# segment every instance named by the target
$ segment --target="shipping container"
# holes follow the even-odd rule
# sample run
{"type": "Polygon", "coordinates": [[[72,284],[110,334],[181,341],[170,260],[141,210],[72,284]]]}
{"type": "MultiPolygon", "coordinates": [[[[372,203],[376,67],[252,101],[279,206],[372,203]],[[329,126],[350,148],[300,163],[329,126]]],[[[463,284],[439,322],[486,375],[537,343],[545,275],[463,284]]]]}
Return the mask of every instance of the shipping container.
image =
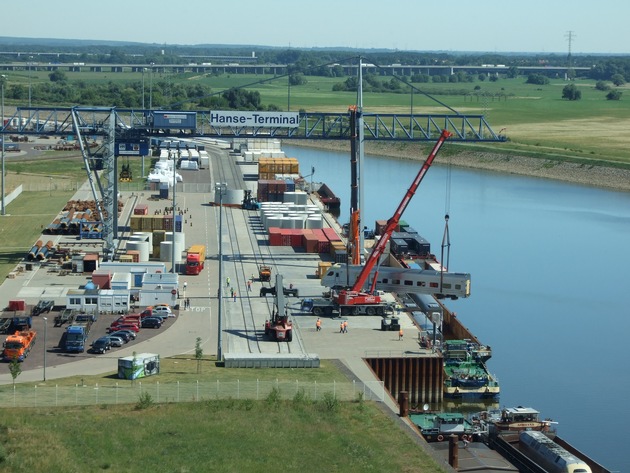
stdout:
{"type": "Polygon", "coordinates": [[[137,204],[134,209],[134,215],[148,215],[148,205],[146,204],[137,204]]]}
{"type": "Polygon", "coordinates": [[[196,129],[196,112],[185,112],[175,111],[171,112],[157,111],[152,113],[153,121],[153,128],[170,129],[187,129],[192,130],[196,129]]]}

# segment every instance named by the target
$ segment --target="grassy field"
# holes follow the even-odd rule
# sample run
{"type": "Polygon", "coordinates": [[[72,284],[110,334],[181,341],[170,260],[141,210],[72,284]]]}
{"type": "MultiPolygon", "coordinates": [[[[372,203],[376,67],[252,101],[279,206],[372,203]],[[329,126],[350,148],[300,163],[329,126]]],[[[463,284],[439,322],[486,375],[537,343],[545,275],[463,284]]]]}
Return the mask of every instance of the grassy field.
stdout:
{"type": "MultiPolygon", "coordinates": [[[[338,402],[329,392],[316,402],[298,393],[289,401],[281,401],[277,393],[273,392],[262,401],[238,400],[204,400],[189,403],[159,404],[149,396],[139,396],[135,405],[102,405],[61,408],[13,409],[0,422],[0,471],[37,473],[111,470],[119,472],[172,472],[176,471],[265,472],[271,469],[302,472],[343,471],[407,472],[418,471],[429,473],[443,471],[393,419],[371,402],[338,402]]],[[[166,383],[172,380],[210,382],[216,379],[227,381],[254,379],[299,379],[303,381],[326,380],[348,381],[332,363],[323,362],[321,369],[265,370],[228,369],[216,367],[213,360],[203,359],[201,373],[197,373],[197,361],[183,357],[161,359],[161,374],[142,381],[166,383]]],[[[54,380],[61,386],[84,382],[87,386],[97,381],[100,387],[113,380],[111,375],[54,380]]]]}
{"type": "MultiPolygon", "coordinates": [[[[574,82],[583,93],[580,101],[562,101],[562,88],[568,83],[560,79],[554,79],[547,85],[526,84],[524,75],[513,79],[502,78],[495,82],[477,80],[471,83],[439,83],[413,84],[421,91],[431,95],[461,113],[485,115],[492,128],[497,131],[504,129],[509,142],[491,147],[497,152],[505,150],[578,156],[626,163],[630,163],[630,157],[626,150],[630,144],[630,135],[624,131],[630,127],[630,84],[618,88],[626,94],[618,101],[605,100],[606,92],[595,90],[595,81],[579,79],[574,82]]],[[[282,109],[299,110],[330,112],[344,111],[351,105],[356,103],[356,94],[351,92],[332,92],[333,85],[347,79],[307,76],[307,84],[290,88],[290,98],[286,77],[248,87],[260,92],[263,105],[274,104],[282,109]]],[[[366,112],[387,112],[409,113],[413,102],[413,113],[453,113],[416,90],[412,97],[410,93],[364,93],[364,108],[366,112]]],[[[220,75],[155,73],[153,83],[198,83],[212,87],[214,93],[236,86],[241,86],[274,77],[270,75],[224,74],[220,75]]],[[[142,77],[141,73],[115,73],[67,72],[68,81],[82,81],[88,84],[115,82],[133,82],[141,85],[142,77]]],[[[10,74],[9,82],[28,83],[28,74],[10,74]]],[[[47,82],[47,74],[42,71],[33,74],[33,84],[47,82]]],[[[145,73],[145,95],[149,93],[148,78],[145,73]]]]}

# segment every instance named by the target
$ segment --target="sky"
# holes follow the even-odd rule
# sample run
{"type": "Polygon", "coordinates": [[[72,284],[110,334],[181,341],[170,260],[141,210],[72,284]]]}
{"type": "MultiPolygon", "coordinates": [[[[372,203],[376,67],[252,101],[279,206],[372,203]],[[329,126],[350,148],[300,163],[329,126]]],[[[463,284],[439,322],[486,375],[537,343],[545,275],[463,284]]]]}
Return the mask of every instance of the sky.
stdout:
{"type": "Polygon", "coordinates": [[[105,2],[31,0],[27,2],[1,2],[0,36],[46,38],[116,40],[163,44],[226,44],[305,48],[316,47],[349,47],[363,49],[380,48],[421,51],[532,52],[567,54],[571,35],[571,51],[575,54],[588,53],[623,54],[630,53],[630,29],[627,25],[630,14],[630,3],[626,0],[574,0],[570,2],[555,0],[500,1],[488,0],[413,1],[393,0],[316,0],[312,1],[258,0],[184,0],[109,0],[105,2]]]}

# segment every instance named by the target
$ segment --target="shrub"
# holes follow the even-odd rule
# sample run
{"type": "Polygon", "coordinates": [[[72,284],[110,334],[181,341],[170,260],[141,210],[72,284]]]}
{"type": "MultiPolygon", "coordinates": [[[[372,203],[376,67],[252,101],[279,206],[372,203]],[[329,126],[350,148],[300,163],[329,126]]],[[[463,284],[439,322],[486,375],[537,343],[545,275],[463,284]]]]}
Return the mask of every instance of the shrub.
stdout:
{"type": "Polygon", "coordinates": [[[606,99],[609,100],[620,100],[622,95],[622,92],[618,90],[612,90],[606,95],[606,99]]]}
{"type": "Polygon", "coordinates": [[[136,410],[143,410],[151,407],[154,405],[154,401],[151,395],[146,390],[139,395],[138,400],[135,407],[136,410]]]}

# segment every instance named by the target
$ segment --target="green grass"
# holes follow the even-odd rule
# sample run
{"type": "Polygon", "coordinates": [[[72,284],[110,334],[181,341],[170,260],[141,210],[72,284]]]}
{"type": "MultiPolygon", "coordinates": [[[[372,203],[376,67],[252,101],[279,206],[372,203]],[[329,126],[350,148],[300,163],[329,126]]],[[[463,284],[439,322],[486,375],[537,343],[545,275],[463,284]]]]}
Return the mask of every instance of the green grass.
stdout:
{"type": "Polygon", "coordinates": [[[132,406],[96,406],[88,408],[52,409],[13,409],[0,423],[0,471],[37,473],[102,471],[129,472],[262,472],[275,471],[298,472],[405,472],[420,471],[427,473],[443,471],[419,446],[375,406],[369,403],[335,403],[300,401],[246,401],[228,400],[193,403],[156,405],[145,401],[143,409],[132,406]]]}
{"type": "MultiPolygon", "coordinates": [[[[404,472],[419,471],[430,473],[444,471],[395,422],[372,402],[338,402],[329,391],[316,401],[297,393],[291,400],[280,400],[277,392],[272,392],[263,400],[201,400],[196,402],[158,404],[146,389],[133,404],[80,406],[59,408],[5,409],[0,424],[0,472],[76,472],[110,470],[120,472],[165,472],[176,471],[265,472],[271,470],[310,472],[332,471],[355,472],[404,472]]],[[[260,379],[299,379],[303,381],[348,381],[331,363],[323,362],[321,369],[263,370],[229,369],[216,367],[213,361],[206,359],[199,375],[196,360],[182,356],[161,360],[161,374],[143,380],[143,387],[150,382],[189,381],[211,382],[216,378],[225,381],[260,379]]],[[[101,387],[113,378],[111,374],[80,378],[87,386],[96,381],[101,387]]],[[[77,384],[79,377],[53,381],[60,386],[77,384]]]]}
{"type": "Polygon", "coordinates": [[[0,280],[6,278],[7,274],[14,269],[17,264],[26,254],[36,240],[40,238],[43,227],[52,221],[71,196],[73,192],[56,192],[42,191],[40,192],[25,192],[13,202],[6,206],[7,215],[0,218],[0,280]]]}
{"type": "MultiPolygon", "coordinates": [[[[59,212],[73,196],[75,190],[61,190],[71,186],[75,188],[87,178],[82,158],[77,157],[77,152],[63,152],[51,151],[46,153],[44,158],[30,159],[26,158],[6,163],[7,180],[16,184],[29,183],[30,188],[37,187],[36,181],[40,182],[38,190],[24,192],[6,208],[8,216],[0,217],[0,279],[4,279],[24,257],[35,241],[41,237],[42,230],[53,221],[59,212]],[[66,181],[62,184],[55,179],[62,176],[66,181]]],[[[131,157],[128,161],[131,167],[134,179],[131,183],[119,183],[119,189],[136,191],[144,189],[144,179],[141,179],[141,159],[131,157]]],[[[145,159],[145,175],[148,174],[151,160],[145,159]]],[[[120,158],[119,167],[127,162],[127,158],[120,158]]]]}

